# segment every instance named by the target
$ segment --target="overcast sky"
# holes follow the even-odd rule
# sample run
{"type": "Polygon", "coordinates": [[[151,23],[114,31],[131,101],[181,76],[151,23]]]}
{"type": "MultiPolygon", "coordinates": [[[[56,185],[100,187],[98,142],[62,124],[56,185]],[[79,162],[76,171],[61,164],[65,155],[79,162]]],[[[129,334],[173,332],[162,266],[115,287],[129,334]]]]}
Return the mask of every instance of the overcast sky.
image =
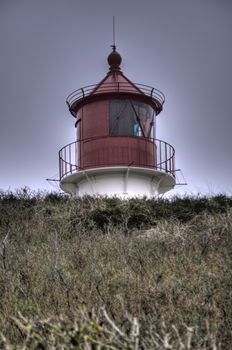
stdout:
{"type": "Polygon", "coordinates": [[[167,96],[163,112],[157,117],[157,138],[167,141],[176,148],[176,168],[181,168],[188,183],[186,187],[179,187],[172,193],[212,193],[225,192],[231,196],[232,192],[231,178],[232,174],[232,116],[231,112],[232,92],[232,0],[226,0],[92,0],[0,0],[0,181],[0,188],[7,190],[28,186],[33,189],[53,189],[45,179],[54,176],[58,179],[58,150],[66,144],[75,141],[74,119],[69,113],[65,101],[68,94],[77,88],[99,82],[108,71],[107,59],[112,41],[112,16],[116,15],[116,46],[122,57],[122,69],[125,75],[134,82],[150,85],[159,89],[167,96]]]}

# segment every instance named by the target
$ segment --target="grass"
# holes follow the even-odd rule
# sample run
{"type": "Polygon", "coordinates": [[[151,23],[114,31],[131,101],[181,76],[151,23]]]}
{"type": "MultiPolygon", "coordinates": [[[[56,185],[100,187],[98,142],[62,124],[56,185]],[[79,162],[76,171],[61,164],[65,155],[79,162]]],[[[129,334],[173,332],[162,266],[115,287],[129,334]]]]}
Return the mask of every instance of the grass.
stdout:
{"type": "Polygon", "coordinates": [[[0,349],[173,349],[231,349],[232,339],[232,198],[224,196],[164,199],[155,200],[137,199],[122,201],[116,198],[92,198],[74,199],[55,193],[32,193],[26,189],[15,192],[0,192],[0,331],[0,349]]]}

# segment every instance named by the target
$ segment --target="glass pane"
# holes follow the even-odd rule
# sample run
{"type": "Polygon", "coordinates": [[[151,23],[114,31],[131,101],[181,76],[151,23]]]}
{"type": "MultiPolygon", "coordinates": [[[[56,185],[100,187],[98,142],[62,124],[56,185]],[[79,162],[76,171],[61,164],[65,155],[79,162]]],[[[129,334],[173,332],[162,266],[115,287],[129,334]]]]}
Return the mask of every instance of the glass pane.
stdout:
{"type": "Polygon", "coordinates": [[[135,122],[134,113],[130,103],[128,100],[110,100],[110,119],[109,117],[110,134],[113,135],[130,136],[134,135],[134,126],[135,122]]]}
{"type": "Polygon", "coordinates": [[[144,103],[136,101],[122,100],[109,100],[109,119],[110,135],[127,136],[143,136],[148,137],[152,136],[151,132],[153,121],[153,117],[154,113],[152,108],[148,105],[144,103]]]}
{"type": "Polygon", "coordinates": [[[132,102],[138,118],[139,118],[140,125],[143,131],[145,137],[149,137],[151,133],[151,131],[153,120],[153,109],[148,105],[144,103],[136,101],[132,101],[132,102]]]}

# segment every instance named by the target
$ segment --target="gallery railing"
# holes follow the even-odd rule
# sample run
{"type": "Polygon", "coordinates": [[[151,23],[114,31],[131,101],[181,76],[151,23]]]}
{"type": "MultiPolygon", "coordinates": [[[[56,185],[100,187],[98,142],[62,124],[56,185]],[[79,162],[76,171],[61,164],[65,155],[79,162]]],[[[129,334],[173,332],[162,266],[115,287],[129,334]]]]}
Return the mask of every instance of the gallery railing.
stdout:
{"type": "Polygon", "coordinates": [[[167,173],[175,177],[175,150],[171,145],[164,141],[158,139],[128,136],[103,136],[80,140],[71,143],[63,147],[59,152],[59,162],[60,180],[67,176],[82,170],[101,167],[113,167],[120,166],[149,168],[167,173]]]}
{"type": "Polygon", "coordinates": [[[68,105],[69,109],[71,109],[73,105],[80,103],[85,99],[87,99],[92,96],[103,94],[112,94],[116,93],[118,94],[123,93],[145,95],[143,96],[149,97],[159,110],[161,110],[163,105],[165,101],[165,97],[163,93],[159,90],[149,86],[142,84],[135,83],[131,84],[128,82],[119,82],[109,83],[105,82],[103,85],[95,84],[83,87],[74,91],[67,97],[66,102],[68,105]]]}

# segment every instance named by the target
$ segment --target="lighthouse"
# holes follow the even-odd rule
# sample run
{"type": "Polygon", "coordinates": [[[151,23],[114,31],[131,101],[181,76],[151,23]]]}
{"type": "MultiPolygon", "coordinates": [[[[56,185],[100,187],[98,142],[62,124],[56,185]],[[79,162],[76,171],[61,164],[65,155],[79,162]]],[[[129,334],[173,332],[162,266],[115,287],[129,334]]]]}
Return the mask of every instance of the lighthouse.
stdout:
{"type": "Polygon", "coordinates": [[[165,98],[162,92],[152,87],[132,82],[123,73],[120,66],[122,61],[121,55],[117,52],[114,44],[107,60],[109,67],[108,74],[97,84],[83,87],[71,93],[66,100],[71,115],[75,118],[76,140],[63,147],[59,152],[59,163],[60,185],[62,190],[76,196],[92,195],[115,196],[122,198],[141,197],[155,197],[174,188],[175,184],[175,149],[168,143],[156,138],[156,118],[162,111],[165,98]]]}

